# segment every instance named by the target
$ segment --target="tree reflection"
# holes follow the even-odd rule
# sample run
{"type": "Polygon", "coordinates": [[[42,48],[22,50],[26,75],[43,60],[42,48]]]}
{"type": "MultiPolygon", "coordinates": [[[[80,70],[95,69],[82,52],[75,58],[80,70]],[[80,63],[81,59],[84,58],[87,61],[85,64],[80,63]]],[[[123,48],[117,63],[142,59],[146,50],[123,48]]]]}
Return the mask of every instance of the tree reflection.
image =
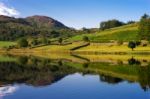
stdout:
{"type": "Polygon", "coordinates": [[[19,59],[18,60],[19,64],[23,65],[27,64],[28,60],[28,57],[26,56],[21,56],[17,58],[19,59]]]}
{"type": "Polygon", "coordinates": [[[90,63],[84,63],[83,66],[84,68],[88,68],[89,64],[90,63]]]}
{"type": "Polygon", "coordinates": [[[150,65],[142,67],[141,62],[133,58],[129,59],[128,62],[130,64],[123,64],[123,62],[119,60],[118,64],[112,65],[109,64],[111,63],[103,63],[99,62],[93,63],[87,62],[89,63],[72,63],[71,61],[59,60],[53,60],[45,58],[30,56],[29,57],[23,56],[16,56],[17,61],[14,61],[0,62],[0,86],[5,85],[17,83],[23,83],[34,86],[38,87],[39,86],[44,86],[52,84],[60,80],[66,76],[70,74],[77,73],[77,72],[83,74],[83,75],[87,75],[91,74],[91,75],[95,74],[100,76],[100,80],[101,82],[105,82],[109,84],[117,84],[122,82],[126,80],[130,82],[137,82],[141,85],[142,89],[146,91],[150,89],[150,65]],[[131,77],[136,77],[132,79],[131,78],[131,77]],[[114,74],[113,76],[110,74],[114,74]],[[133,65],[135,66],[130,66],[133,65]]]}
{"type": "Polygon", "coordinates": [[[105,82],[107,82],[109,84],[117,84],[123,81],[122,79],[110,76],[104,75],[100,75],[100,81],[105,82]]]}
{"type": "Polygon", "coordinates": [[[141,65],[141,62],[137,60],[132,57],[132,58],[128,60],[129,65],[141,65]]]}
{"type": "Polygon", "coordinates": [[[138,72],[139,76],[138,75],[139,82],[144,91],[146,91],[150,89],[150,64],[149,66],[143,67],[142,66],[139,70],[139,74],[138,72]]]}
{"type": "MultiPolygon", "coordinates": [[[[71,74],[76,72],[76,69],[73,68],[68,66],[63,66],[55,65],[55,63],[53,63],[48,59],[43,59],[32,57],[18,57],[18,62],[0,62],[0,83],[1,85],[17,83],[23,83],[28,84],[34,86],[43,86],[52,84],[66,76],[66,75],[71,74]]],[[[60,64],[59,62],[58,64],[60,64]]]]}

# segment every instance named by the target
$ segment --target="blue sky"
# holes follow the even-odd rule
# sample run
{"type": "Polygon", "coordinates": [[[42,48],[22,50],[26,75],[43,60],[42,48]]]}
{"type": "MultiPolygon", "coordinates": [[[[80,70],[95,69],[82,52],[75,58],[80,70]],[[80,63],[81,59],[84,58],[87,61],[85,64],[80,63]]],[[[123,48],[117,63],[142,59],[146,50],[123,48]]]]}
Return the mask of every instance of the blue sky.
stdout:
{"type": "Polygon", "coordinates": [[[102,21],[110,19],[118,19],[122,21],[135,20],[139,20],[140,16],[141,16],[145,13],[146,13],[150,14],[150,0],[0,0],[0,2],[2,2],[8,7],[12,8],[18,12],[19,13],[19,17],[23,17],[35,15],[42,15],[49,16],[60,21],[66,25],[70,27],[78,28],[87,27],[89,28],[94,27],[99,27],[99,23],[102,21]]]}

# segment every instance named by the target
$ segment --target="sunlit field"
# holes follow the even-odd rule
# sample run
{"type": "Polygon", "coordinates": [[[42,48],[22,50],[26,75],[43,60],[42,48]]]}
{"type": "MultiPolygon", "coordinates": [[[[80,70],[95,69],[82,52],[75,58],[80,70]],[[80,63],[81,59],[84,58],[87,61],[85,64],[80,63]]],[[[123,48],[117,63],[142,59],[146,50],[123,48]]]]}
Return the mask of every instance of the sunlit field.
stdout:
{"type": "Polygon", "coordinates": [[[37,50],[41,51],[39,50],[44,51],[46,51],[59,52],[57,51],[61,52],[68,51],[69,53],[70,49],[71,49],[75,47],[80,46],[86,43],[84,42],[74,42],[74,43],[66,45],[52,45],[40,47],[35,48],[32,50],[36,50],[39,51],[37,50]]]}
{"type": "Polygon", "coordinates": [[[127,25],[115,28],[109,29],[104,31],[100,31],[92,34],[88,34],[78,35],[68,39],[70,41],[78,41],[83,40],[81,39],[85,36],[88,36],[89,37],[91,42],[110,42],[110,40],[114,40],[125,41],[136,40],[138,39],[137,36],[138,25],[136,24],[130,24],[132,25],[127,25]]]}
{"type": "Polygon", "coordinates": [[[17,44],[15,42],[5,41],[0,41],[0,48],[1,48],[12,46],[17,44]]]}
{"type": "Polygon", "coordinates": [[[150,52],[150,46],[142,47],[143,46],[138,46],[138,47],[133,50],[135,51],[133,51],[129,48],[127,47],[129,46],[121,45],[122,46],[113,45],[115,46],[111,45],[113,46],[103,45],[92,45],[76,50],[78,52],[109,52],[107,53],[111,52],[109,53],[118,52],[118,53],[121,52],[133,53],[140,52],[144,52],[142,53],[146,52],[150,52]]]}

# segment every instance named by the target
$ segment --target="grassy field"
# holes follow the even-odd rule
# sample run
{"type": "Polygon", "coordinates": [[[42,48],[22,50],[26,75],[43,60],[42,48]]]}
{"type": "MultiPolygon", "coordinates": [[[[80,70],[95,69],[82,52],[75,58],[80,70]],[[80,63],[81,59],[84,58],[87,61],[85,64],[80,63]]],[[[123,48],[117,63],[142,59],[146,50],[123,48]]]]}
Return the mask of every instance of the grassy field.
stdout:
{"type": "Polygon", "coordinates": [[[57,52],[67,52],[71,51],[69,50],[78,46],[80,46],[86,43],[84,42],[74,42],[74,43],[66,45],[52,45],[46,46],[35,48],[32,50],[40,51],[44,51],[57,52]]]}
{"type": "MultiPolygon", "coordinates": [[[[85,47],[80,48],[76,50],[71,51],[71,49],[85,44],[85,42],[74,42],[74,43],[66,45],[51,45],[39,47],[34,48],[30,49],[31,48],[19,49],[12,49],[8,51],[17,52],[17,53],[20,52],[42,52],[40,53],[44,52],[48,52],[63,53],[67,53],[65,52],[69,53],[71,52],[76,53],[87,54],[94,53],[92,54],[99,53],[119,53],[134,54],[134,53],[145,54],[149,53],[150,55],[150,47],[149,45],[144,47],[143,46],[139,46],[132,51],[127,45],[108,45],[102,44],[101,46],[101,43],[92,43],[89,45],[85,47]]],[[[4,43],[0,42],[2,43],[0,48],[7,47],[7,46],[15,44],[16,43],[11,43],[5,42],[7,43],[3,42],[4,43]]],[[[1,49],[1,53],[2,52],[5,50],[1,49]]]]}
{"type": "Polygon", "coordinates": [[[16,43],[14,42],[4,41],[0,41],[0,48],[9,47],[9,46],[16,45],[16,43]]]}
{"type": "Polygon", "coordinates": [[[81,39],[85,36],[88,36],[91,42],[109,42],[111,40],[123,41],[138,40],[138,35],[137,37],[138,33],[138,24],[130,24],[132,25],[127,25],[115,28],[109,29],[104,31],[100,31],[92,34],[86,34],[78,35],[68,39],[68,41],[78,41],[83,40],[81,39]]]}
{"type": "Polygon", "coordinates": [[[76,52],[104,52],[113,53],[118,52],[119,54],[119,52],[134,53],[139,53],[137,52],[141,53],[144,52],[142,53],[146,52],[150,52],[150,46],[142,47],[143,46],[138,46],[138,47],[134,49],[134,50],[133,52],[130,48],[129,49],[127,45],[119,45],[121,46],[117,45],[119,46],[115,45],[113,46],[103,45],[92,45],[76,50],[76,52]]]}

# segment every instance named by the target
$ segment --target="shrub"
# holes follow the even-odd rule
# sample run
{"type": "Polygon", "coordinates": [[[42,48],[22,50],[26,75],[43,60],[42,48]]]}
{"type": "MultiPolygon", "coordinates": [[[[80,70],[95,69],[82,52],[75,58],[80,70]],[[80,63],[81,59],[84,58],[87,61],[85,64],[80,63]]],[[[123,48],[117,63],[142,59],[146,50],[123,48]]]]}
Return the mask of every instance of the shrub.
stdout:
{"type": "Polygon", "coordinates": [[[37,39],[33,39],[31,43],[33,46],[39,45],[37,44],[39,43],[37,39]]]}
{"type": "Polygon", "coordinates": [[[29,45],[27,40],[24,38],[23,38],[19,40],[18,43],[19,47],[28,47],[28,45],[29,45]]]}
{"type": "Polygon", "coordinates": [[[60,38],[58,40],[59,44],[62,44],[63,40],[64,39],[60,38]]]}
{"type": "Polygon", "coordinates": [[[147,44],[143,44],[143,47],[149,46],[147,44]]]}
{"type": "Polygon", "coordinates": [[[88,42],[90,41],[88,37],[86,36],[84,36],[83,39],[83,41],[88,42]]]}
{"type": "Polygon", "coordinates": [[[48,43],[48,39],[46,38],[42,38],[42,44],[47,45],[48,43]]]}
{"type": "Polygon", "coordinates": [[[141,45],[141,41],[136,41],[136,46],[137,46],[141,45]]]}

